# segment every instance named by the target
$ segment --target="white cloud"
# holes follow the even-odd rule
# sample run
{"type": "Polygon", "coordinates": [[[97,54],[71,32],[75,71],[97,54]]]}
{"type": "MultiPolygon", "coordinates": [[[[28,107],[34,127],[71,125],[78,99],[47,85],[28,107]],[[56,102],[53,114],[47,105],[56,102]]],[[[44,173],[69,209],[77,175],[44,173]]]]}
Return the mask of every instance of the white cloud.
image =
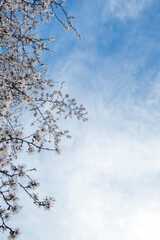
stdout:
{"type": "MultiPolygon", "coordinates": [[[[159,134],[155,135],[155,131],[160,125],[158,120],[154,120],[154,126],[152,126],[152,120],[148,119],[144,113],[144,106],[139,106],[138,118],[132,119],[129,118],[129,113],[135,114],[137,110],[132,101],[129,102],[130,106],[128,117],[124,117],[124,109],[126,102],[120,101],[119,105],[114,103],[107,107],[99,96],[95,101],[96,96],[92,97],[88,96],[88,107],[90,118],[89,122],[83,125],[79,122],[73,121],[73,125],[68,121],[68,125],[72,130],[73,139],[69,142],[67,147],[60,158],[56,158],[50,153],[43,155],[43,159],[35,161],[41,177],[40,181],[42,184],[41,193],[54,193],[57,201],[51,213],[46,213],[33,207],[27,199],[26,210],[22,211],[23,220],[16,223],[22,224],[22,232],[21,239],[25,240],[29,238],[41,240],[46,239],[67,240],[65,239],[75,240],[87,239],[102,240],[106,239],[115,240],[119,239],[128,240],[151,239],[158,240],[160,236],[159,224],[160,218],[160,207],[159,202],[160,194],[159,190],[160,178],[159,176],[160,168],[159,158],[160,154],[160,146],[159,134]]],[[[79,85],[74,84],[72,91],[78,91],[79,85]]],[[[81,95],[81,100],[86,101],[85,95],[81,95]]],[[[153,94],[150,98],[154,98],[153,94]]]]}
{"type": "Polygon", "coordinates": [[[49,175],[53,175],[51,182],[57,184],[55,195],[57,195],[57,203],[55,215],[50,218],[48,227],[50,232],[49,237],[59,239],[86,239],[102,240],[108,238],[112,240],[123,239],[137,240],[142,239],[148,240],[153,239],[158,240],[160,236],[159,224],[160,216],[160,210],[159,199],[160,195],[159,188],[160,179],[159,175],[160,169],[159,159],[160,153],[159,146],[160,142],[159,138],[160,136],[159,111],[156,106],[158,94],[159,77],[152,79],[153,83],[149,93],[142,99],[134,93],[139,83],[134,81],[133,76],[138,66],[142,61],[137,59],[137,63],[127,64],[127,59],[111,59],[104,61],[102,66],[96,73],[91,69],[88,75],[88,68],[83,65],[83,59],[87,59],[87,51],[85,53],[79,56],[71,56],[70,59],[62,69],[59,77],[67,76],[70,79],[68,87],[87,106],[89,113],[89,123],[82,125],[75,122],[68,125],[72,130],[73,139],[70,144],[71,148],[65,149],[64,156],[60,159],[59,163],[54,164],[49,161],[46,167],[51,170],[49,175]],[[92,88],[95,81],[99,80],[95,85],[96,91],[83,88],[85,85],[84,79],[75,83],[75,75],[79,76],[83,68],[83,74],[80,76],[89,76],[88,82],[92,88]],[[53,230],[53,220],[57,227],[53,230]],[[105,101],[107,97],[111,101],[105,101]]]}
{"type": "Polygon", "coordinates": [[[140,13],[144,10],[146,6],[147,6],[152,2],[149,0],[121,0],[123,1],[117,0],[107,0],[106,3],[106,5],[104,9],[103,14],[104,18],[107,19],[110,15],[114,17],[118,18],[122,20],[124,20],[127,18],[134,18],[138,17],[140,13]]]}

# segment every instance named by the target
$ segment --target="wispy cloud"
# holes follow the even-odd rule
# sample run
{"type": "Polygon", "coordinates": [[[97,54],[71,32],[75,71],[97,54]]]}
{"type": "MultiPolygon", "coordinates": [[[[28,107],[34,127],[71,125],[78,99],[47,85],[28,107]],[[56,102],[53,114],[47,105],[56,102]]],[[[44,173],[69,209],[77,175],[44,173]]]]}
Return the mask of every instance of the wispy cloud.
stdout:
{"type": "Polygon", "coordinates": [[[134,18],[138,17],[141,12],[148,6],[154,1],[149,0],[145,1],[146,0],[125,0],[121,1],[117,0],[106,0],[105,3],[105,7],[103,13],[104,18],[106,19],[110,16],[118,18],[122,20],[124,20],[130,18],[134,18]]]}
{"type": "MultiPolygon", "coordinates": [[[[64,145],[63,155],[58,158],[50,153],[46,153],[39,160],[34,162],[39,172],[41,185],[41,194],[48,193],[54,193],[57,201],[51,213],[45,213],[37,209],[30,205],[28,199],[25,205],[26,209],[22,213],[25,218],[19,222],[23,232],[23,240],[30,238],[39,240],[48,239],[67,240],[65,239],[75,240],[87,239],[102,240],[108,238],[112,240],[116,240],[121,238],[125,240],[137,240],[140,238],[147,240],[154,239],[159,239],[160,235],[159,227],[160,213],[160,207],[159,202],[160,194],[159,190],[160,178],[159,176],[160,168],[159,160],[160,152],[159,146],[160,142],[159,138],[160,134],[159,111],[156,106],[159,92],[159,75],[152,79],[152,86],[148,94],[142,99],[137,95],[133,94],[138,84],[133,77],[138,65],[144,63],[140,61],[135,64],[127,64],[126,56],[112,60],[106,59],[103,63],[102,68],[98,67],[94,72],[92,67],[88,68],[82,59],[88,59],[88,51],[81,55],[77,50],[77,54],[69,56],[69,61],[63,61],[57,69],[57,75],[63,79],[66,75],[68,79],[68,90],[87,106],[89,113],[89,122],[82,125],[81,123],[76,121],[66,122],[65,126],[71,130],[73,137],[71,141],[64,145]],[[91,88],[86,88],[84,76],[89,76],[88,82],[91,88]],[[96,86],[93,81],[98,81],[96,86]],[[106,101],[107,97],[111,101],[106,101]],[[26,221],[31,223],[26,225],[26,221]],[[79,74],[83,71],[83,75],[79,74]]],[[[97,60],[97,55],[92,55],[92,61],[94,65],[94,56],[97,60]]],[[[152,76],[148,75],[148,79],[152,76]]]]}

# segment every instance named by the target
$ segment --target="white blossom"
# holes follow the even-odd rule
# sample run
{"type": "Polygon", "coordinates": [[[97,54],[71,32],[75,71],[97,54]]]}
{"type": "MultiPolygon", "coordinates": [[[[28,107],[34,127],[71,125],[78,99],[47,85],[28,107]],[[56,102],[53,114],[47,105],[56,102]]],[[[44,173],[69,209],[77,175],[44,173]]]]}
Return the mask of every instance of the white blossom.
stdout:
{"type": "Polygon", "coordinates": [[[19,229],[13,230],[6,222],[12,214],[18,213],[21,208],[18,202],[17,192],[18,188],[22,188],[34,202],[38,206],[48,210],[54,201],[54,198],[46,197],[42,202],[39,198],[37,194],[30,192],[31,188],[33,191],[38,185],[37,181],[33,180],[28,173],[35,170],[35,168],[27,170],[23,165],[17,165],[17,159],[19,152],[24,152],[30,155],[43,150],[48,150],[53,151],[58,155],[61,153],[60,144],[62,137],[70,137],[67,130],[60,129],[59,124],[59,120],[65,119],[74,115],[79,119],[86,120],[86,112],[83,106],[77,106],[76,102],[67,94],[62,93],[63,83],[58,83],[51,79],[45,77],[47,69],[44,69],[45,65],[41,60],[39,51],[47,51],[52,52],[48,46],[48,42],[55,39],[53,36],[49,37],[41,38],[36,34],[39,23],[50,22],[52,17],[56,18],[62,25],[67,32],[71,27],[80,39],[80,37],[75,28],[72,27],[71,18],[63,8],[65,1],[57,0],[40,0],[36,1],[26,0],[1,0],[0,3],[0,88],[0,181],[0,195],[2,204],[0,210],[0,228],[9,231],[9,238],[14,239],[19,233],[19,229]],[[24,130],[27,121],[33,133],[27,135],[24,130]],[[60,9],[65,18],[65,21],[60,18],[57,9],[60,9]],[[27,114],[32,114],[33,118],[23,120],[27,114]]]}

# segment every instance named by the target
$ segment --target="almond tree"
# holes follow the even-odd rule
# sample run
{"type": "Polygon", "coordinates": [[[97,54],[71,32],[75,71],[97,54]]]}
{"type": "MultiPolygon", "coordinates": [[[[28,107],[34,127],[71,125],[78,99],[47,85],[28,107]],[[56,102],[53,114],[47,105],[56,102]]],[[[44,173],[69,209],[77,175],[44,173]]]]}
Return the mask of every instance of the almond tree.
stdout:
{"type": "Polygon", "coordinates": [[[19,233],[19,229],[14,229],[6,222],[12,214],[17,213],[22,208],[19,204],[17,194],[18,188],[23,189],[26,194],[31,198],[36,205],[49,210],[55,199],[51,197],[45,197],[42,201],[34,191],[39,183],[32,179],[30,175],[31,171],[35,171],[36,169],[27,169],[25,163],[17,165],[15,160],[17,159],[19,152],[26,152],[30,154],[44,150],[54,151],[59,155],[61,151],[59,144],[63,136],[64,137],[70,138],[68,131],[60,129],[59,124],[59,119],[66,119],[74,115],[79,119],[86,120],[86,113],[85,109],[82,105],[78,106],[75,99],[70,98],[69,94],[62,94],[62,88],[64,83],[60,83],[59,88],[56,83],[51,79],[47,79],[45,65],[41,60],[40,56],[40,52],[47,51],[52,52],[47,45],[49,41],[54,40],[54,37],[44,38],[39,37],[36,31],[40,23],[49,22],[53,19],[58,20],[67,32],[71,27],[74,31],[79,39],[80,35],[72,25],[71,21],[73,17],[68,15],[64,8],[65,1],[57,0],[1,0],[0,3],[0,94],[0,229],[4,231],[7,230],[9,234],[9,238],[14,239],[19,233]],[[32,133],[28,135],[25,134],[24,124],[21,118],[28,112],[33,115],[31,125],[32,133]],[[61,17],[57,14],[61,10],[61,17]]]}

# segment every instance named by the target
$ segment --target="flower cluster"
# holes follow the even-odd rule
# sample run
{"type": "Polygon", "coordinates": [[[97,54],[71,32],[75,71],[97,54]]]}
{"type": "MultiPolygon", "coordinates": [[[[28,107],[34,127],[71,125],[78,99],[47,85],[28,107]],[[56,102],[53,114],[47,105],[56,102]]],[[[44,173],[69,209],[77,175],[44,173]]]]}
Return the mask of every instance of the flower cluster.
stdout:
{"type": "Polygon", "coordinates": [[[36,30],[40,22],[50,22],[52,17],[58,20],[67,32],[71,27],[75,32],[78,38],[82,38],[73,26],[71,21],[73,17],[68,15],[64,8],[65,0],[1,0],[0,3],[0,93],[0,198],[0,229],[9,231],[10,239],[14,239],[18,234],[19,230],[14,230],[7,225],[6,222],[12,214],[18,213],[21,208],[18,203],[17,189],[19,188],[26,192],[36,205],[45,209],[49,209],[54,201],[54,198],[46,197],[43,201],[39,200],[38,195],[33,192],[40,184],[29,176],[29,172],[36,169],[27,170],[24,165],[16,165],[14,160],[17,159],[19,152],[24,151],[30,154],[44,150],[51,150],[58,154],[61,154],[60,142],[63,137],[71,138],[67,130],[62,130],[59,126],[60,120],[65,119],[74,115],[79,119],[86,120],[86,113],[85,109],[82,105],[78,106],[75,99],[70,98],[68,94],[64,95],[62,93],[63,83],[57,84],[52,80],[46,78],[47,69],[44,68],[46,64],[41,61],[40,54],[41,51],[47,51],[52,52],[47,46],[49,41],[54,40],[54,37],[46,38],[42,38],[37,35],[36,30]],[[34,120],[30,123],[32,130],[32,134],[26,135],[24,129],[25,125],[21,118],[28,112],[32,115],[34,120]],[[61,19],[58,15],[58,9],[62,10],[61,19]]]}

